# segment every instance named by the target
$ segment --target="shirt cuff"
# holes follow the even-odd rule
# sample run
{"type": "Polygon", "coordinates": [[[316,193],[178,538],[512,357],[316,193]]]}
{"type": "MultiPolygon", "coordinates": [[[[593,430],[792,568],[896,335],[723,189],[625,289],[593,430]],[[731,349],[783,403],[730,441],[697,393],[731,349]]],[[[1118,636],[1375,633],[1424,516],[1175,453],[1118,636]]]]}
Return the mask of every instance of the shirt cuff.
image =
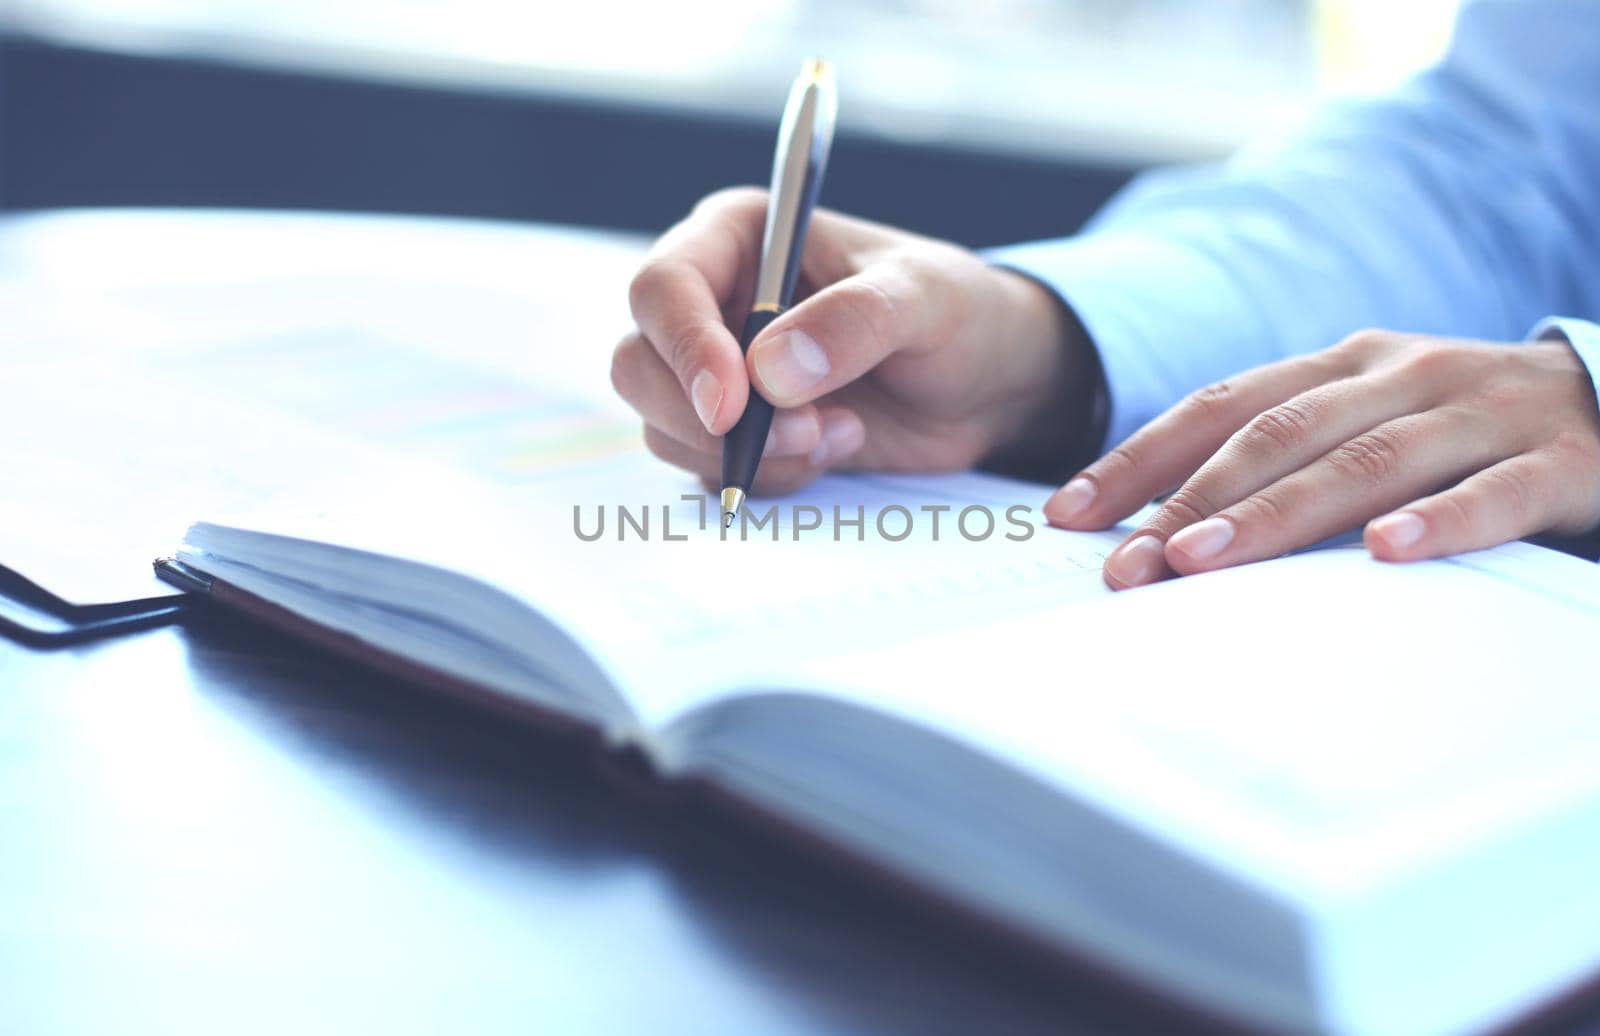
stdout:
{"type": "MultiPolygon", "coordinates": [[[[1585,368],[1596,391],[1596,399],[1600,402],[1600,324],[1571,317],[1550,316],[1540,321],[1527,336],[1530,341],[1565,341],[1573,350],[1585,368]]],[[[1592,560],[1600,560],[1600,528],[1587,534],[1575,537],[1550,535],[1531,537],[1533,542],[1592,560]]]]}
{"type": "Polygon", "coordinates": [[[1528,335],[1528,340],[1563,341],[1568,343],[1585,367],[1596,390],[1597,400],[1600,400],[1600,325],[1589,321],[1570,317],[1550,316],[1540,321],[1528,335]]]}

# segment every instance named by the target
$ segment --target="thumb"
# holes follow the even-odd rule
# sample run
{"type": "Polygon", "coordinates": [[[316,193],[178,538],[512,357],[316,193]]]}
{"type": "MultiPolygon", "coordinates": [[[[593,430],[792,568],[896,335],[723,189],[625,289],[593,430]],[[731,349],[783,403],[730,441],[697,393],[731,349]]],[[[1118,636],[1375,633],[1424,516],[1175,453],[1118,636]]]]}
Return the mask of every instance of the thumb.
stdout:
{"type": "Polygon", "coordinates": [[[774,406],[794,408],[851,383],[896,352],[933,349],[949,332],[952,297],[971,286],[960,284],[959,270],[939,256],[886,259],[809,297],[778,318],[755,339],[748,351],[747,364],[751,381],[774,406]]]}

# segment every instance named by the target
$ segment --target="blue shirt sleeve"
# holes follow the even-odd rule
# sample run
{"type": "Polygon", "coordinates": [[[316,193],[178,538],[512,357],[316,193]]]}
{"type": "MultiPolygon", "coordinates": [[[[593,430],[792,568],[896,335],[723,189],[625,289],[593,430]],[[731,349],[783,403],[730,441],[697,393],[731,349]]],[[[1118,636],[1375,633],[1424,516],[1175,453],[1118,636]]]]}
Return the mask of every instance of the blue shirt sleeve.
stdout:
{"type": "MultiPolygon", "coordinates": [[[[1077,237],[992,249],[989,260],[1021,270],[1052,286],[1078,315],[1099,350],[1112,408],[1104,448],[1116,444],[1192,390],[1259,364],[1323,348],[1366,326],[1506,342],[1520,339],[1548,313],[1600,318],[1600,37],[1593,0],[1468,0],[1446,59],[1391,96],[1332,107],[1280,144],[1248,150],[1221,167],[1161,171],[1138,178],[1077,237]]],[[[1600,348],[1570,323],[1564,333],[1594,374],[1600,374],[1600,348]]]]}

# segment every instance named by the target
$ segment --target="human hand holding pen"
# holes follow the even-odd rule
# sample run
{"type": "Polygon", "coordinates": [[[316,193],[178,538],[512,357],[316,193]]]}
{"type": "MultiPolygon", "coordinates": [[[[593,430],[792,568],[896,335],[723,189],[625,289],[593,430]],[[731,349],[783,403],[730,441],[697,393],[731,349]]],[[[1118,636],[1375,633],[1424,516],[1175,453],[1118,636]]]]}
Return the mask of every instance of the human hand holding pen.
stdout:
{"type": "Polygon", "coordinates": [[[790,492],[832,468],[927,471],[963,469],[1013,444],[1057,400],[1074,368],[1074,343],[1059,303],[1045,288],[1018,274],[996,268],[955,245],[820,209],[811,220],[796,303],[741,352],[733,330],[751,304],[766,207],[766,191],[742,187],[711,195],[658,242],[631,284],[630,301],[637,328],[620,342],[613,357],[612,384],[644,420],[646,443],[660,458],[697,474],[714,488],[721,468],[721,439],[742,413],[753,384],[778,408],[754,491],[765,494],[790,492]]]}

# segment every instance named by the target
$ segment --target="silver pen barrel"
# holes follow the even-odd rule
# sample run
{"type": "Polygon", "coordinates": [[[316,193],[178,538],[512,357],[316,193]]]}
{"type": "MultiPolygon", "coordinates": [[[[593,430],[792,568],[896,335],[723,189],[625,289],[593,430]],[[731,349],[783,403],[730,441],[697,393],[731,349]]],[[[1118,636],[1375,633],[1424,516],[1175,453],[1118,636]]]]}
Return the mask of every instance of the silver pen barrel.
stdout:
{"type": "Polygon", "coordinates": [[[778,313],[790,304],[798,275],[810,211],[815,207],[832,141],[838,101],[831,66],[820,58],[809,61],[791,89],[779,132],[755,298],[753,309],[778,313]]]}

